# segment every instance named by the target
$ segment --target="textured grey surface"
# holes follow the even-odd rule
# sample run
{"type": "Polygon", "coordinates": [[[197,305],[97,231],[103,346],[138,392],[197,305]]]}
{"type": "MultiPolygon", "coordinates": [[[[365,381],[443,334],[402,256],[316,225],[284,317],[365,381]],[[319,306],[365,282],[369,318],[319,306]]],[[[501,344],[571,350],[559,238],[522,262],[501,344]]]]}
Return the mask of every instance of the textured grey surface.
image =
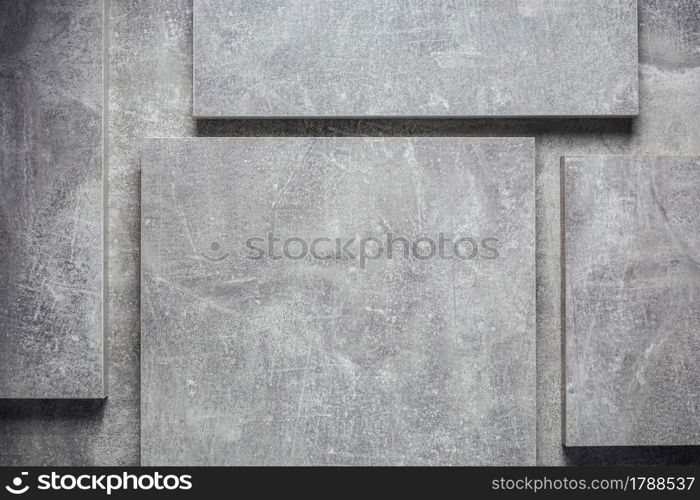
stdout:
{"type": "Polygon", "coordinates": [[[2,245],[0,253],[0,398],[104,398],[102,302],[103,246],[102,76],[102,10],[100,2],[84,1],[29,2],[12,0],[0,3],[0,234],[2,245]]]}
{"type": "Polygon", "coordinates": [[[161,0],[121,1],[109,0],[106,6],[108,10],[109,88],[108,145],[109,185],[108,268],[109,290],[107,297],[108,325],[107,333],[108,353],[109,398],[100,404],[80,401],[0,401],[0,463],[11,465],[137,465],[139,461],[139,227],[140,211],[139,176],[141,137],[152,135],[193,135],[195,126],[191,118],[191,9],[188,0],[161,0]]]}
{"type": "MultiPolygon", "coordinates": [[[[536,452],[535,350],[534,139],[391,138],[209,138],[145,141],[142,165],[142,458],[144,465],[469,464],[534,465],[536,452]],[[421,247],[406,259],[399,241],[391,254],[363,263],[359,244],[350,238],[375,238],[386,251],[386,239],[431,237],[437,246],[440,232],[454,241],[471,236],[479,245],[461,244],[463,259],[453,256],[448,242],[442,255],[423,259],[430,249],[421,247]],[[286,238],[329,238],[315,250],[319,258],[279,258],[286,238]],[[270,234],[281,239],[275,251],[256,261],[245,240],[270,234]],[[351,253],[338,252],[335,237],[347,243],[351,253]]],[[[301,250],[297,241],[289,252],[296,257],[301,250]]],[[[373,242],[367,255],[377,255],[373,242]]]]}
{"type": "Polygon", "coordinates": [[[700,445],[700,266],[700,157],[573,156],[563,159],[564,193],[564,230],[565,364],[565,446],[700,445]]]}
{"type": "Polygon", "coordinates": [[[637,0],[354,0],[329,2],[325,0],[194,0],[194,115],[198,117],[327,117],[411,116],[626,116],[638,113],[637,0]]]}
{"type": "Polygon", "coordinates": [[[109,375],[110,397],[102,407],[74,402],[0,402],[0,463],[20,465],[41,464],[71,464],[126,465],[139,463],[139,363],[138,282],[140,136],[216,135],[303,136],[371,135],[376,136],[515,135],[537,137],[536,203],[537,271],[537,332],[538,464],[700,464],[700,447],[606,447],[561,449],[561,373],[559,228],[560,222],[560,156],[567,154],[653,153],[698,154],[700,131],[700,41],[699,37],[700,3],[695,0],[639,0],[640,68],[640,115],[639,119],[431,120],[205,120],[196,125],[190,117],[192,108],[191,15],[190,0],[110,0],[110,120],[109,131],[110,211],[109,375]]]}

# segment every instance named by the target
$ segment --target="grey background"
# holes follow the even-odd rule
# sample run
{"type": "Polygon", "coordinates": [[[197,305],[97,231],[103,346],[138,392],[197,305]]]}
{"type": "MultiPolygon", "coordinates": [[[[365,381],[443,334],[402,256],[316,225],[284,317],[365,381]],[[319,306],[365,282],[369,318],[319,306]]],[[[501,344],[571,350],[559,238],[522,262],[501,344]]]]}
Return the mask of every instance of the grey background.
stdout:
{"type": "Polygon", "coordinates": [[[407,120],[241,120],[196,122],[192,117],[191,4],[189,0],[109,0],[107,38],[110,59],[108,107],[109,237],[108,356],[110,396],[105,403],[76,401],[0,402],[0,462],[4,464],[139,464],[139,164],[140,136],[274,135],[279,136],[349,135],[428,136],[457,135],[533,135],[537,138],[536,203],[537,229],[537,308],[538,462],[546,465],[608,463],[629,464],[700,463],[699,448],[591,448],[562,450],[560,427],[560,241],[559,164],[563,154],[645,153],[698,154],[700,131],[700,42],[699,35],[700,3],[695,0],[639,0],[640,66],[640,117],[635,119],[407,120]]]}

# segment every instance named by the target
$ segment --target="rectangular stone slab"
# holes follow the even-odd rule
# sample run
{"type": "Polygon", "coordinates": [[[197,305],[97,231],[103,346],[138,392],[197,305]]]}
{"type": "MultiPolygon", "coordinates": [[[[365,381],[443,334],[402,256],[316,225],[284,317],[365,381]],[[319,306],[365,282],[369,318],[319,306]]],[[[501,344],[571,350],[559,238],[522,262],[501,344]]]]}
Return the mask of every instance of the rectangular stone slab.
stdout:
{"type": "Polygon", "coordinates": [[[0,239],[2,247],[0,254],[0,398],[101,398],[106,396],[103,356],[102,294],[103,279],[103,212],[102,110],[103,106],[102,73],[102,2],[83,0],[31,1],[11,0],[0,3],[0,239]]]}
{"type": "Polygon", "coordinates": [[[144,465],[357,464],[535,464],[535,353],[534,140],[525,138],[212,138],[208,139],[157,139],[145,141],[142,160],[142,459],[144,465]]]}
{"type": "Polygon", "coordinates": [[[700,157],[677,157],[574,156],[563,159],[565,199],[564,222],[565,267],[565,443],[569,446],[633,446],[700,445],[700,157]]]}
{"type": "Polygon", "coordinates": [[[637,0],[347,0],[330,2],[326,0],[222,0],[216,1],[194,0],[194,116],[199,118],[222,117],[433,117],[602,116],[632,116],[638,114],[637,0]]]}

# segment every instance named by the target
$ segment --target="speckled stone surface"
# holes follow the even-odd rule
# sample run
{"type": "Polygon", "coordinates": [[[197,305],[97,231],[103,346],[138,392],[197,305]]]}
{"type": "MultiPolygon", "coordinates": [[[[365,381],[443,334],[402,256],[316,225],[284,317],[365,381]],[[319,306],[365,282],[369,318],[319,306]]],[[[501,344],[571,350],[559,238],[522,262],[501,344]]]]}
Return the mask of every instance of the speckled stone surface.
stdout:
{"type": "Polygon", "coordinates": [[[109,181],[108,270],[109,287],[106,306],[108,312],[107,349],[109,398],[101,402],[69,401],[0,401],[0,462],[4,465],[138,465],[140,460],[139,348],[140,344],[139,303],[140,160],[141,138],[150,135],[194,135],[195,127],[191,117],[191,8],[189,0],[140,0],[134,1],[108,0],[107,5],[107,42],[109,53],[109,105],[107,139],[109,181]]]}
{"type": "Polygon", "coordinates": [[[50,401],[0,402],[0,463],[18,465],[135,465],[139,463],[139,220],[140,138],[144,136],[232,135],[237,136],[492,136],[515,135],[536,137],[537,351],[537,461],[543,465],[586,464],[700,464],[700,447],[562,447],[561,431],[560,218],[560,158],[567,154],[697,154],[700,134],[700,42],[699,38],[700,4],[697,0],[639,0],[640,68],[640,116],[633,120],[616,119],[366,120],[204,120],[192,121],[192,16],[190,0],[109,0],[110,90],[109,123],[110,218],[109,233],[109,398],[103,405],[50,401]]]}
{"type": "Polygon", "coordinates": [[[689,157],[572,156],[563,159],[564,209],[565,385],[565,445],[570,446],[631,446],[700,445],[700,156],[689,157]]]}
{"type": "Polygon", "coordinates": [[[102,68],[102,8],[100,2],[60,0],[53,2],[11,0],[0,3],[0,237],[2,244],[0,255],[0,398],[104,398],[102,300],[103,249],[102,68]]]}
{"type": "Polygon", "coordinates": [[[329,2],[325,0],[194,0],[194,115],[198,117],[350,117],[395,116],[627,116],[638,113],[637,0],[357,0],[329,2]]]}
{"type": "Polygon", "coordinates": [[[472,464],[535,464],[534,139],[392,138],[215,138],[207,139],[148,140],[144,147],[142,166],[142,459],[145,465],[472,464]],[[372,238],[363,261],[360,238],[372,238]],[[264,242],[268,234],[281,240],[271,248],[264,242]],[[301,237],[310,248],[304,258],[302,242],[286,243],[301,237]]]}

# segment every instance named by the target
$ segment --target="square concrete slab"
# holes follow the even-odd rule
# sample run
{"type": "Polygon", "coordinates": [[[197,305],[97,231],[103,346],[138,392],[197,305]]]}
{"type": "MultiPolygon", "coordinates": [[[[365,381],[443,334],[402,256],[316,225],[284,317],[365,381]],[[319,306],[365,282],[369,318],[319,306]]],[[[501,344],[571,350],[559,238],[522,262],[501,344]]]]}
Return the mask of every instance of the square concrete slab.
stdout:
{"type": "Polygon", "coordinates": [[[325,0],[223,0],[215,1],[194,0],[194,117],[357,117],[390,116],[400,117],[449,116],[630,116],[638,114],[637,0],[464,0],[351,0],[329,2],[325,0]]]}
{"type": "Polygon", "coordinates": [[[700,445],[700,157],[679,157],[575,156],[563,158],[565,263],[564,267],[565,321],[565,444],[569,446],[627,446],[700,445]]]}
{"type": "Polygon", "coordinates": [[[103,270],[103,210],[102,111],[103,107],[102,74],[102,2],[83,0],[32,1],[10,0],[0,4],[0,226],[0,398],[104,398],[102,302],[103,270]]]}
{"type": "Polygon", "coordinates": [[[535,415],[534,140],[521,138],[222,138],[218,139],[157,139],[145,141],[142,162],[142,458],[143,465],[340,464],[535,464],[535,415]]]}

